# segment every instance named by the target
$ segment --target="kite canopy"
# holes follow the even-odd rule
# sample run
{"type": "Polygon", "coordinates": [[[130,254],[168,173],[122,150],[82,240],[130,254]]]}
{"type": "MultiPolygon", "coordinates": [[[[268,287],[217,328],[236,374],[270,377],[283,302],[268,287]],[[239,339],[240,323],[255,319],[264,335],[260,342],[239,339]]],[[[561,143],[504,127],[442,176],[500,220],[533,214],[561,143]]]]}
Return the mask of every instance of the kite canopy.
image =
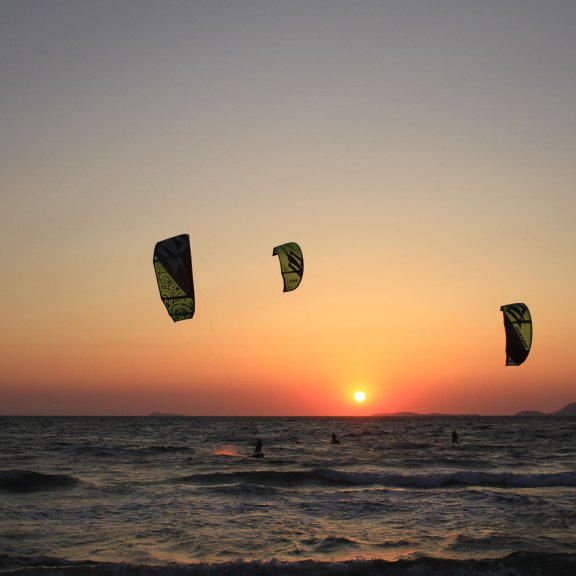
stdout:
{"type": "Polygon", "coordinates": [[[501,311],[503,312],[506,337],[506,366],[517,366],[523,363],[529,354],[532,342],[533,330],[531,315],[527,306],[522,303],[515,303],[502,306],[501,311]]]}
{"type": "Polygon", "coordinates": [[[154,250],[153,262],[161,298],[174,322],[193,318],[195,310],[194,290],[192,272],[191,254],[189,237],[186,233],[163,240],[157,243],[154,250]]]}
{"type": "Polygon", "coordinates": [[[273,250],[273,256],[278,255],[284,283],[284,292],[292,291],[298,287],[303,277],[304,264],[302,251],[297,243],[292,242],[276,246],[273,250]]]}

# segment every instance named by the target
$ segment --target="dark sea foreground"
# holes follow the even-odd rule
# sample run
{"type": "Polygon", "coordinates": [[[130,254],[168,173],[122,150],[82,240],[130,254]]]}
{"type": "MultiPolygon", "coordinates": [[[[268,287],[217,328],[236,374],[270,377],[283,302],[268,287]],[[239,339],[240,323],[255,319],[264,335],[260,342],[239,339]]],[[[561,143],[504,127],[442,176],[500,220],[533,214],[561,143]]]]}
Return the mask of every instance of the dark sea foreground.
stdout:
{"type": "Polygon", "coordinates": [[[242,561],[210,564],[204,563],[189,565],[168,563],[160,566],[117,563],[73,562],[50,558],[43,558],[23,560],[0,556],[0,573],[19,575],[62,575],[66,574],[100,576],[118,575],[131,576],[264,576],[274,575],[295,576],[447,576],[539,576],[543,575],[560,576],[574,576],[576,572],[576,555],[560,554],[533,554],[528,552],[512,554],[504,558],[466,561],[423,557],[415,560],[386,561],[382,560],[354,560],[338,562],[325,562],[309,560],[289,563],[273,560],[266,562],[258,561],[246,562],[242,561]]]}
{"type": "Polygon", "coordinates": [[[220,575],[224,574],[469,575],[576,575],[576,417],[259,418],[2,418],[0,424],[0,573],[25,574],[220,575]],[[263,440],[265,458],[251,458],[256,439],[263,440]],[[451,432],[457,429],[460,445],[451,446],[451,432]],[[342,442],[335,446],[330,443],[331,432],[336,432],[342,442]]]}

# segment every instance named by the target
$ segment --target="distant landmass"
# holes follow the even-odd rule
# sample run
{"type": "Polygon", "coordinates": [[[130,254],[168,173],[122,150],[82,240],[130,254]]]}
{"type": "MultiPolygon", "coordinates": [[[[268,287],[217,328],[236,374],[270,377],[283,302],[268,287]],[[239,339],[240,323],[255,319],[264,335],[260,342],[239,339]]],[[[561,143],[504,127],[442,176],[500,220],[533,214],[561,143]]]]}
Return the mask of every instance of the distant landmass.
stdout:
{"type": "Polygon", "coordinates": [[[551,414],[551,415],[564,416],[572,416],[576,415],[576,402],[566,405],[565,407],[558,411],[551,414]]]}
{"type": "MultiPolygon", "coordinates": [[[[557,411],[549,413],[531,410],[524,410],[512,415],[519,417],[550,416],[576,416],[576,402],[569,404],[557,411]]],[[[372,414],[376,417],[439,417],[462,416],[466,416],[471,417],[478,416],[478,414],[465,414],[443,413],[427,413],[405,412],[398,412],[394,413],[382,413],[372,414]]]]}
{"type": "Polygon", "coordinates": [[[522,411],[514,415],[516,416],[576,416],[576,402],[567,405],[561,409],[557,411],[550,413],[546,413],[538,411],[522,411]]]}
{"type": "MultiPolygon", "coordinates": [[[[476,417],[481,415],[479,414],[439,413],[421,413],[406,411],[401,412],[387,413],[380,413],[372,414],[373,417],[476,417]]],[[[576,416],[576,402],[568,404],[559,410],[549,413],[533,410],[524,410],[511,415],[517,417],[559,416],[576,416]]],[[[148,415],[150,417],[185,417],[186,414],[158,412],[153,412],[148,415]]]]}
{"type": "Polygon", "coordinates": [[[378,417],[442,417],[459,416],[472,417],[479,416],[479,414],[472,414],[438,413],[427,413],[405,412],[397,412],[393,413],[376,413],[371,416],[378,417]]]}

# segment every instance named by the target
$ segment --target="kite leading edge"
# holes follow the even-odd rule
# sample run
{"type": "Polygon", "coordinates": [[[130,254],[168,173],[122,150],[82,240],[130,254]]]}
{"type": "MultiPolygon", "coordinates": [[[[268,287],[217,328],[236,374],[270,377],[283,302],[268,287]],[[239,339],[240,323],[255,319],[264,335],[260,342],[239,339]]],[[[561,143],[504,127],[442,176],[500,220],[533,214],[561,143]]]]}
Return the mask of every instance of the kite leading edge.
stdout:
{"type": "Polygon", "coordinates": [[[174,322],[190,319],[194,316],[195,308],[195,303],[190,244],[188,234],[182,234],[157,242],[154,251],[153,262],[161,298],[174,322]]]}
{"type": "Polygon", "coordinates": [[[292,291],[298,287],[302,279],[304,270],[304,264],[302,251],[299,245],[294,242],[290,242],[274,247],[272,256],[278,255],[284,283],[284,292],[292,291]]]}
{"type": "Polygon", "coordinates": [[[531,349],[533,330],[531,315],[527,306],[522,303],[515,303],[513,304],[503,305],[500,309],[503,313],[506,338],[506,366],[518,366],[525,361],[531,349]]]}

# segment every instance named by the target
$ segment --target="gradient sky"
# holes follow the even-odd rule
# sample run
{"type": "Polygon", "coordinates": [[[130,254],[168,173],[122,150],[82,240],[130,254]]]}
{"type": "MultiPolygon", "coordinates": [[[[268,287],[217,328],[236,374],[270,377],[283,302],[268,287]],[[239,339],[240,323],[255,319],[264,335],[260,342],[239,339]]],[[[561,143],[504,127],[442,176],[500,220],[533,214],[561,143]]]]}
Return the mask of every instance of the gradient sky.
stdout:
{"type": "Polygon", "coordinates": [[[553,411],[576,399],[576,2],[570,0],[125,0],[0,0],[0,255],[3,266],[0,288],[0,414],[145,414],[156,411],[203,415],[362,415],[403,410],[507,414],[526,409],[553,411]],[[197,299],[195,319],[174,324],[161,303],[151,263],[155,242],[180,233],[190,234],[197,299]],[[501,304],[527,302],[534,317],[534,348],[524,366],[506,368],[501,304]],[[299,289],[284,295],[274,245],[297,241],[305,253],[305,277],[299,289]],[[366,403],[357,406],[351,396],[359,388],[367,393],[366,403]]]}

